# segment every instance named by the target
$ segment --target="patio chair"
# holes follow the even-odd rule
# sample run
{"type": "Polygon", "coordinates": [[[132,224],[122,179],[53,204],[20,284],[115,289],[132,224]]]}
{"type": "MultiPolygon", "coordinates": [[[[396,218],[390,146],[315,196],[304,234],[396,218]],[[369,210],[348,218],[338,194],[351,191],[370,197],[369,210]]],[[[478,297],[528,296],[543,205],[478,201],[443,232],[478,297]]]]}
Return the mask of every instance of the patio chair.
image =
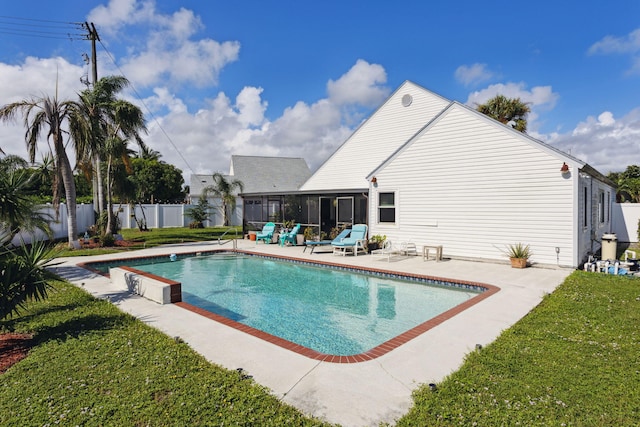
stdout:
{"type": "Polygon", "coordinates": [[[396,255],[401,254],[400,250],[394,248],[392,242],[389,240],[385,240],[382,247],[383,248],[372,250],[371,253],[374,256],[383,257],[387,257],[387,261],[389,262],[392,255],[396,255]]]}
{"type": "Polygon", "coordinates": [[[305,247],[302,252],[305,252],[307,247],[311,247],[311,251],[310,254],[314,254],[313,253],[316,247],[322,246],[326,246],[330,245],[334,242],[340,242],[350,234],[352,230],[349,228],[342,230],[335,239],[331,240],[321,240],[317,241],[313,240],[309,240],[305,241],[305,247]]]}
{"type": "Polygon", "coordinates": [[[273,222],[269,222],[264,225],[262,230],[261,232],[256,234],[256,243],[257,245],[258,241],[263,240],[265,244],[270,244],[272,240],[273,234],[275,231],[276,226],[273,222]]]}
{"type": "Polygon", "coordinates": [[[352,251],[355,257],[361,249],[366,253],[365,242],[366,244],[367,224],[355,224],[352,229],[349,237],[345,238],[338,242],[332,241],[333,253],[345,256],[348,251],[352,251]]]}
{"type": "Polygon", "coordinates": [[[294,227],[291,231],[287,233],[283,233],[280,237],[280,246],[283,246],[288,242],[295,246],[297,243],[297,237],[296,237],[301,227],[301,223],[294,226],[294,227]]]}

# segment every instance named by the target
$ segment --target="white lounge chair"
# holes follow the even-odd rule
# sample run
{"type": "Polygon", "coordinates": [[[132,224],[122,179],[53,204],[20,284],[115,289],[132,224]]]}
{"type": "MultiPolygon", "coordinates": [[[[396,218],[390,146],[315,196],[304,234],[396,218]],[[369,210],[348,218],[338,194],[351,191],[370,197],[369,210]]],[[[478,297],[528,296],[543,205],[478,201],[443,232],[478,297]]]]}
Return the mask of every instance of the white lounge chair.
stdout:
{"type": "Polygon", "coordinates": [[[387,261],[389,262],[392,255],[400,254],[400,251],[393,248],[393,243],[389,240],[385,240],[381,248],[371,251],[372,256],[381,257],[387,257],[387,261]]]}

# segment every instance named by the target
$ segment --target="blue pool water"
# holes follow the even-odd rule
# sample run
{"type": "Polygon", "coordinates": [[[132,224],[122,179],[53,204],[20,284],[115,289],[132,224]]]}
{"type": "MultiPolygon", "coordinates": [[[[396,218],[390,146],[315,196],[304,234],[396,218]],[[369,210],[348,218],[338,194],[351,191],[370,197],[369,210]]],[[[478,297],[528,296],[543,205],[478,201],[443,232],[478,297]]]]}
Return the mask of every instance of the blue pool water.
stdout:
{"type": "Polygon", "coordinates": [[[430,285],[413,281],[399,280],[372,275],[251,256],[211,255],[185,258],[174,262],[135,262],[135,268],[182,283],[182,297],[183,301],[319,352],[334,355],[351,355],[365,352],[459,304],[477,295],[479,291],[430,285]]]}

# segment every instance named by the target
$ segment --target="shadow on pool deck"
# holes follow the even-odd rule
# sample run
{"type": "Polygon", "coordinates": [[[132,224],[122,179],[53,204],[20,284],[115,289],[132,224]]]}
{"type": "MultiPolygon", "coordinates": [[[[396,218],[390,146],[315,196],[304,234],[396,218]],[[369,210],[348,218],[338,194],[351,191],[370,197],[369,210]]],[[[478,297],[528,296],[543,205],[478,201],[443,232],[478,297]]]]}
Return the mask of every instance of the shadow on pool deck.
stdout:
{"type": "MultiPolygon", "coordinates": [[[[410,257],[391,261],[366,255],[341,257],[329,253],[303,252],[303,247],[283,247],[239,240],[238,249],[265,254],[341,264],[490,284],[499,287],[500,291],[377,359],[354,364],[334,364],[311,359],[174,305],[160,305],[130,294],[113,302],[120,308],[172,336],[178,336],[210,361],[232,369],[243,368],[259,383],[271,389],[275,395],[306,413],[346,426],[372,426],[384,422],[392,423],[407,412],[412,403],[411,392],[421,384],[440,381],[461,365],[466,354],[474,350],[477,344],[486,345],[525,315],[560,284],[572,270],[539,268],[513,269],[507,264],[447,260],[442,262],[423,261],[421,257],[410,257]]],[[[104,297],[116,291],[107,278],[91,273],[81,273],[75,265],[92,260],[122,258],[124,254],[66,258],[59,271],[75,284],[83,283],[86,290],[98,297],[104,297]]],[[[219,246],[216,241],[203,244],[175,245],[125,253],[133,257],[223,249],[230,249],[229,245],[219,246]]]]}

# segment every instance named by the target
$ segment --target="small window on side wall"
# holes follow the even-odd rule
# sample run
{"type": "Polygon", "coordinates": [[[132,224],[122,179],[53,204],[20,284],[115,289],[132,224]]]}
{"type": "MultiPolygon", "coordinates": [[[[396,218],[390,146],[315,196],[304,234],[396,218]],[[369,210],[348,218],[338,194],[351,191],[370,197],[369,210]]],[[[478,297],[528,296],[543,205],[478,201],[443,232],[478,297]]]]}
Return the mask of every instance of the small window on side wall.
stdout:
{"type": "Polygon", "coordinates": [[[396,210],[395,205],[395,192],[380,192],[378,199],[378,219],[379,223],[395,223],[396,210]]]}
{"type": "Polygon", "coordinates": [[[604,191],[599,191],[598,209],[598,213],[599,221],[601,224],[605,222],[605,196],[604,191]]]}

